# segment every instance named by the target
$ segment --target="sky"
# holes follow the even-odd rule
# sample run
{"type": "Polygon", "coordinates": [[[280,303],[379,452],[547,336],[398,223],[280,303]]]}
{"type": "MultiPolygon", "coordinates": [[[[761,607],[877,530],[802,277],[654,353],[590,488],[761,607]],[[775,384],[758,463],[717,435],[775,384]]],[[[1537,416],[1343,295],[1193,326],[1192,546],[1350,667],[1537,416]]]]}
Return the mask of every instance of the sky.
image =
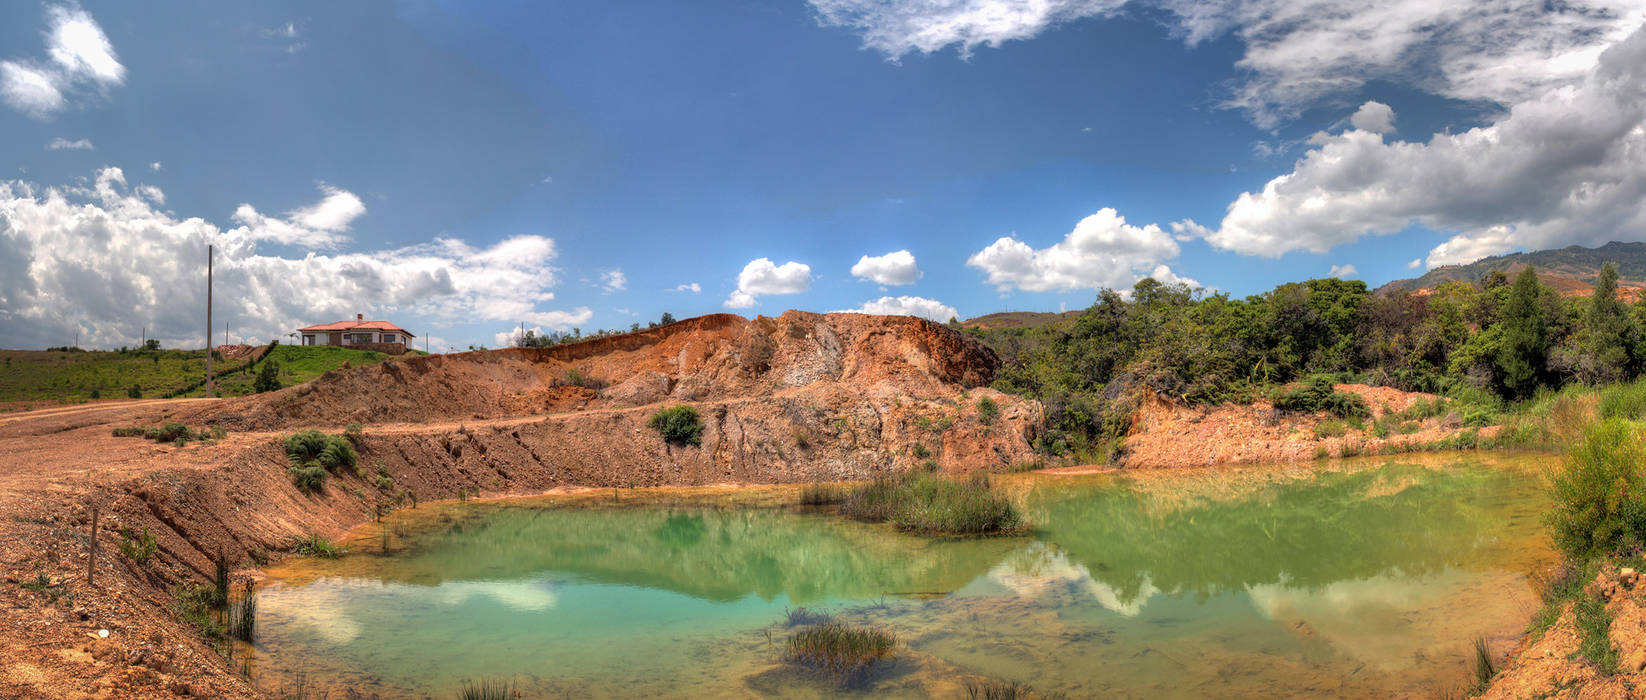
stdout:
{"type": "Polygon", "coordinates": [[[1646,3],[1598,0],[1437,3],[1432,0],[797,0],[666,2],[39,2],[0,3],[0,348],[117,347],[156,337],[170,347],[204,344],[206,246],[214,246],[214,342],[288,341],[296,327],[364,315],[401,324],[433,350],[507,344],[516,328],[587,331],[710,313],[775,315],[793,309],[969,318],[997,311],[1084,309],[1102,288],[1126,289],[1145,275],[1245,297],[1289,281],[1340,275],[1377,285],[1431,268],[1513,251],[1646,238],[1646,3]]]}

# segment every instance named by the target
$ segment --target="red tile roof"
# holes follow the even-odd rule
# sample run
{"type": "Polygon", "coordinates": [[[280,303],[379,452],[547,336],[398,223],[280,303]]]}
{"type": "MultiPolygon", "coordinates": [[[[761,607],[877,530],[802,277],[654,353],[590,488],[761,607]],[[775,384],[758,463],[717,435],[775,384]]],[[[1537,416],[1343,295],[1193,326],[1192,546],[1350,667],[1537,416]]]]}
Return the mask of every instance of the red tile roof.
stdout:
{"type": "Polygon", "coordinates": [[[410,337],[416,336],[390,322],[384,321],[361,321],[347,320],[301,328],[298,332],[317,332],[365,330],[383,332],[395,332],[410,337]]]}

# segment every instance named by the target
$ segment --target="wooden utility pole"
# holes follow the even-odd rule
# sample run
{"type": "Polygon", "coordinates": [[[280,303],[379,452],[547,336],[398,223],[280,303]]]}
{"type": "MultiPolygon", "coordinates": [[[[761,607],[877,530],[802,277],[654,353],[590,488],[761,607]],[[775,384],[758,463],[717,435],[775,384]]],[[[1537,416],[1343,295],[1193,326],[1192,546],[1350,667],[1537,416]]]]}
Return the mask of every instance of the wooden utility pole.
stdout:
{"type": "Polygon", "coordinates": [[[206,318],[207,322],[206,345],[206,359],[205,363],[206,373],[205,385],[208,397],[215,397],[215,392],[212,380],[212,332],[213,328],[212,315],[212,267],[214,247],[208,244],[208,273],[206,318]]]}

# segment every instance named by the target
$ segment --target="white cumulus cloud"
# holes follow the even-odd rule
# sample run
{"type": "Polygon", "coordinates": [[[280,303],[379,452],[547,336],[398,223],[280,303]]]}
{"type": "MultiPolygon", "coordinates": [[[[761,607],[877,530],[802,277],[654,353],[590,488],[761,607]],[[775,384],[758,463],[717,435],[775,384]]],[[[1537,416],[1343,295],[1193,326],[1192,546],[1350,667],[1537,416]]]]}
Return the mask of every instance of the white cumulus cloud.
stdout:
{"type": "Polygon", "coordinates": [[[619,269],[613,269],[601,273],[600,282],[600,286],[605,293],[609,293],[626,289],[627,282],[626,275],[619,269]]]}
{"type": "Polygon", "coordinates": [[[83,138],[74,140],[69,140],[61,137],[57,137],[47,144],[46,149],[51,150],[96,150],[91,141],[83,138]]]}
{"type": "Polygon", "coordinates": [[[684,283],[676,286],[672,291],[681,292],[700,293],[701,287],[699,283],[693,282],[689,283],[684,283]]]}
{"type": "Polygon", "coordinates": [[[155,208],[164,194],[143,184],[128,192],[124,174],[114,167],[99,171],[92,187],[45,187],[22,181],[0,181],[0,322],[12,347],[43,347],[71,342],[77,328],[84,344],[95,348],[135,344],[143,329],[169,345],[201,345],[200,312],[204,307],[205,246],[216,244],[215,301],[218,319],[232,324],[236,333],[262,340],[282,337],[296,327],[365,313],[394,320],[418,334],[418,325],[503,321],[560,329],[583,323],[593,316],[589,309],[541,310],[558,281],[554,240],[525,234],[482,247],[447,237],[408,247],[289,258],[258,251],[265,238],[246,224],[225,230],[199,217],[180,218],[155,208]]]}
{"type": "Polygon", "coordinates": [[[897,286],[911,284],[918,280],[922,274],[917,266],[915,257],[907,250],[901,250],[875,257],[865,255],[849,270],[853,276],[888,286],[897,286]]]}
{"type": "Polygon", "coordinates": [[[840,310],[845,313],[858,313],[876,315],[900,315],[915,316],[942,323],[958,317],[958,311],[953,307],[932,299],[915,296],[884,296],[878,299],[867,301],[857,308],[840,310]]]}
{"type": "Polygon", "coordinates": [[[326,249],[334,248],[348,240],[344,234],[353,220],[366,212],[363,202],[351,192],[322,183],[320,189],[324,197],[317,203],[290,211],[283,217],[271,217],[260,213],[250,204],[241,204],[233,214],[233,219],[244,226],[239,230],[251,240],[326,249]]]}
{"type": "Polygon", "coordinates": [[[1333,278],[1346,279],[1353,278],[1358,272],[1355,266],[1351,264],[1338,265],[1334,264],[1330,268],[1328,275],[1333,278]]]}
{"type": "Polygon", "coordinates": [[[811,269],[807,264],[791,261],[776,266],[768,257],[751,260],[738,275],[738,287],[723,304],[728,308],[740,309],[753,307],[758,301],[757,296],[798,294],[809,290],[811,282],[811,269]]]}
{"type": "Polygon", "coordinates": [[[123,84],[126,70],[117,58],[111,42],[90,14],[76,6],[55,5],[46,7],[47,28],[45,34],[47,60],[24,58],[0,60],[0,98],[17,110],[40,119],[49,118],[66,107],[70,96],[90,92],[103,93],[109,87],[123,84]]]}
{"type": "Polygon", "coordinates": [[[1454,235],[1427,255],[1428,266],[1465,262],[1519,248],[1535,249],[1575,244],[1594,245],[1615,239],[1639,240],[1646,232],[1646,28],[1601,53],[1591,70],[1577,83],[1548,89],[1534,98],[1513,104],[1492,123],[1457,133],[1434,133],[1427,142],[1386,141],[1380,134],[1359,130],[1320,135],[1291,171],[1269,181],[1261,190],[1240,195],[1230,206],[1219,228],[1205,236],[1212,245],[1244,254],[1278,256],[1293,250],[1325,251],[1365,236],[1395,233],[1415,224],[1454,235]]]}
{"type": "Polygon", "coordinates": [[[1081,220],[1063,240],[1050,247],[1038,250],[1012,237],[1003,237],[968,258],[967,265],[987,272],[987,281],[1002,292],[1014,289],[1040,291],[1128,287],[1144,276],[1166,277],[1168,282],[1180,280],[1163,262],[1176,257],[1180,249],[1173,237],[1154,224],[1140,227],[1128,224],[1113,208],[1106,208],[1081,220]]]}
{"type": "Polygon", "coordinates": [[[1646,16],[1646,7],[1632,0],[1574,0],[1560,3],[1508,2],[1449,3],[1432,0],[1393,0],[1373,3],[1343,0],[810,0],[820,24],[847,28],[861,35],[864,45],[894,60],[909,53],[933,53],[954,45],[963,57],[979,46],[996,47],[1008,41],[1027,39],[1074,19],[1111,16],[1131,6],[1163,18],[1190,46],[1228,35],[1238,38],[1244,52],[1236,64],[1241,76],[1224,97],[1225,106],[1241,109],[1266,129],[1326,98],[1346,95],[1375,79],[1415,84],[1435,94],[1467,101],[1518,102],[1579,77],[1602,49],[1635,29],[1646,16]]]}
{"type": "Polygon", "coordinates": [[[1388,134],[1395,131],[1395,112],[1390,106],[1376,101],[1366,101],[1350,118],[1350,124],[1356,129],[1382,134],[1388,134]]]}

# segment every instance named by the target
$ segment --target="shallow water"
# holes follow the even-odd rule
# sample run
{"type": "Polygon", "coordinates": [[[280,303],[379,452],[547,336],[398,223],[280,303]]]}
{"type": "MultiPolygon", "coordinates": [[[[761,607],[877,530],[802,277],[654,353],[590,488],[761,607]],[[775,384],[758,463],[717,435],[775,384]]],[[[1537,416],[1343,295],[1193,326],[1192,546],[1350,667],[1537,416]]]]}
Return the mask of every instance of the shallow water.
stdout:
{"type": "Polygon", "coordinates": [[[1545,500],[1530,458],[1492,456],[1357,461],[1286,468],[1194,470],[1144,474],[1002,478],[1036,526],[1031,537],[931,541],[813,509],[716,505],[721,499],[676,490],[642,495],[651,504],[613,507],[565,497],[452,505],[400,512],[381,528],[360,533],[343,560],[297,560],[276,569],[259,594],[259,629],[252,669],[265,688],[349,687],[390,697],[453,697],[463,679],[508,678],[527,696],[655,697],[873,695],[963,697],[966,682],[989,678],[1026,682],[1042,692],[1125,697],[1431,696],[1466,683],[1471,640],[1481,634],[1507,650],[1536,606],[1526,575],[1553,558],[1537,519],[1545,500]],[[849,685],[794,670],[781,662],[785,610],[798,606],[886,626],[904,642],[899,658],[849,685]]]}

